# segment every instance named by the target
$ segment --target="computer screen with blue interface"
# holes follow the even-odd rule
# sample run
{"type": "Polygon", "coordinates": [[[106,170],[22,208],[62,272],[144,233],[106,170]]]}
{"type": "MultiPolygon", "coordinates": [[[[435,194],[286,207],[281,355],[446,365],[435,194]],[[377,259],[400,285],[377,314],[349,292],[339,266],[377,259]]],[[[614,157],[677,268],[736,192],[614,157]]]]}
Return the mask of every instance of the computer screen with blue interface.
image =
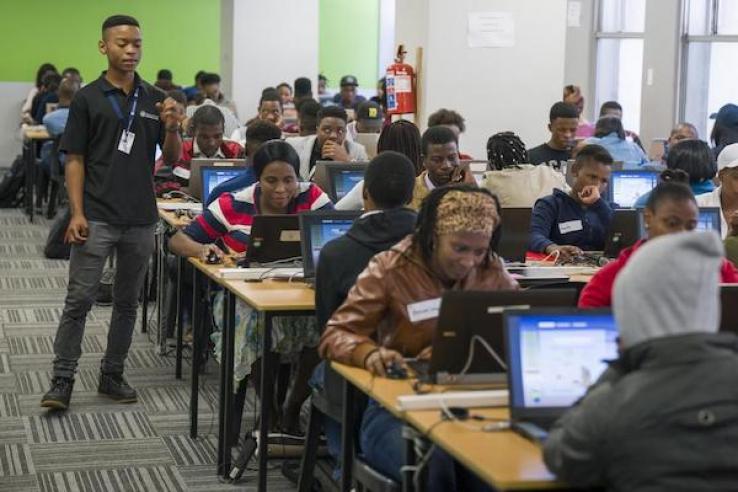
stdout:
{"type": "Polygon", "coordinates": [[[632,208],[640,197],[649,192],[655,187],[658,182],[658,173],[647,171],[612,171],[609,186],[611,191],[610,196],[610,200],[622,208],[632,208]]]}
{"type": "Polygon", "coordinates": [[[711,230],[721,233],[721,225],[720,208],[716,207],[707,207],[705,208],[700,208],[696,230],[705,231],[711,230]]]}
{"type": "Polygon", "coordinates": [[[349,218],[344,219],[326,218],[316,223],[310,225],[310,245],[314,268],[317,268],[319,254],[323,246],[329,241],[343,235],[349,230],[353,223],[353,219],[349,218]]]}
{"type": "Polygon", "coordinates": [[[337,170],[332,176],[336,199],[339,200],[343,198],[356,184],[364,178],[364,169],[359,170],[337,170]]]}
{"type": "Polygon", "coordinates": [[[612,313],[597,313],[575,312],[555,314],[530,313],[525,314],[512,314],[508,316],[506,326],[508,338],[510,385],[513,406],[529,408],[549,408],[570,406],[583,395],[589,386],[595,382],[606,368],[606,360],[617,359],[617,330],[612,313]]]}
{"type": "Polygon", "coordinates": [[[248,169],[244,167],[221,167],[219,168],[202,168],[202,175],[203,176],[202,183],[203,188],[202,195],[202,202],[207,203],[209,195],[216,186],[235,177],[243,175],[248,169]]]}

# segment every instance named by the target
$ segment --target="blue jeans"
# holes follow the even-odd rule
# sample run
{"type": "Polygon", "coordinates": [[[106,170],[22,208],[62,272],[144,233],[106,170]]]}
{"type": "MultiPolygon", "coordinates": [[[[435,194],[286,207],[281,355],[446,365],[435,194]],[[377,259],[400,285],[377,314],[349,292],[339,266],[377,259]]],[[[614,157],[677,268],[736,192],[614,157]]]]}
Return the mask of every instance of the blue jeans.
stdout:
{"type": "MultiPolygon", "coordinates": [[[[342,427],[340,422],[334,420],[326,415],[324,415],[322,420],[323,430],[326,438],[329,455],[334,459],[336,466],[333,472],[333,477],[336,481],[340,480],[341,472],[341,443],[342,427]]],[[[321,361],[315,369],[308,383],[311,388],[323,392],[325,385],[325,373],[326,361],[321,361]]]]}
{"type": "Polygon", "coordinates": [[[69,282],[64,308],[54,343],[55,358],[53,364],[53,373],[55,377],[73,378],[81,352],[81,347],[87,315],[93,303],[107,258],[115,250],[116,258],[116,270],[113,288],[113,307],[106,349],[101,368],[104,373],[123,374],[124,364],[131,342],[136,318],[138,303],[148,262],[154,250],[154,224],[143,226],[117,226],[95,221],[88,221],[88,236],[84,244],[72,244],[69,268],[69,282]]]}

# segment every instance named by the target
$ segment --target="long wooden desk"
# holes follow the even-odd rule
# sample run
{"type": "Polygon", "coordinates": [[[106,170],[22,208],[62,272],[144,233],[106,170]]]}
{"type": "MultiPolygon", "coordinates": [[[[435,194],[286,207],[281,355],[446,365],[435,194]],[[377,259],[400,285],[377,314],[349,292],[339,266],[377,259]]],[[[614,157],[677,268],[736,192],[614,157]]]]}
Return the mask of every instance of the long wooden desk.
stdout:
{"type": "MultiPolygon", "coordinates": [[[[332,362],[332,368],[344,378],[349,385],[367,394],[395,416],[408,424],[439,446],[490,485],[499,490],[534,490],[566,488],[565,484],[556,481],[554,476],[546,469],[540,448],[531,442],[510,430],[487,432],[468,429],[465,425],[482,427],[485,422],[468,421],[464,425],[449,421],[440,423],[440,410],[401,411],[397,404],[397,397],[414,393],[411,380],[396,380],[374,377],[366,370],[332,362]]],[[[508,408],[471,408],[472,413],[484,416],[490,419],[509,419],[508,408]]],[[[350,474],[347,478],[350,487],[350,474]]],[[[344,477],[348,470],[344,468],[344,477]]]]}

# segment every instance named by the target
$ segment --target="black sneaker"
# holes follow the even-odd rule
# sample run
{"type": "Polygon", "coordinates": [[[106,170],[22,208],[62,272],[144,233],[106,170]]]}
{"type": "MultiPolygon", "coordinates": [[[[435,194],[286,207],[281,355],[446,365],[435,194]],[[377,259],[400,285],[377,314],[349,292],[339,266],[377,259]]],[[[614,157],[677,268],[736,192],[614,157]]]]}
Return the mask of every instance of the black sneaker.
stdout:
{"type": "Polygon", "coordinates": [[[60,410],[66,410],[69,406],[71,396],[74,384],[74,379],[63,377],[53,377],[50,390],[41,398],[41,407],[43,407],[60,410]]]}
{"type": "Polygon", "coordinates": [[[137,391],[130,386],[122,375],[116,374],[109,374],[101,373],[100,376],[98,389],[98,393],[103,394],[121,403],[132,403],[137,402],[137,391]]]}

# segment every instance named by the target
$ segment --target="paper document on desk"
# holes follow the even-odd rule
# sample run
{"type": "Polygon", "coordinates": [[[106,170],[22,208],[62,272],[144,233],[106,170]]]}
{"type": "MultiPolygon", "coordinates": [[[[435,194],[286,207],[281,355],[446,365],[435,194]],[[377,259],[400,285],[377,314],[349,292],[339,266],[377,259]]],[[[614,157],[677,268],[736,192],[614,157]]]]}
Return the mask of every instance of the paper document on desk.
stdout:
{"type": "Polygon", "coordinates": [[[179,210],[185,210],[202,211],[202,203],[186,202],[157,202],[157,207],[162,210],[172,211],[179,210]]]}
{"type": "Polygon", "coordinates": [[[273,267],[269,268],[224,268],[219,270],[220,277],[227,280],[244,280],[255,281],[267,279],[302,279],[304,275],[303,268],[291,267],[273,267]]]}
{"type": "Polygon", "coordinates": [[[457,391],[441,393],[433,393],[421,395],[407,395],[398,397],[398,405],[401,410],[417,410],[440,409],[444,405],[447,407],[462,407],[466,408],[477,407],[502,407],[507,406],[509,401],[508,390],[504,389],[498,390],[462,391],[457,391]]]}

